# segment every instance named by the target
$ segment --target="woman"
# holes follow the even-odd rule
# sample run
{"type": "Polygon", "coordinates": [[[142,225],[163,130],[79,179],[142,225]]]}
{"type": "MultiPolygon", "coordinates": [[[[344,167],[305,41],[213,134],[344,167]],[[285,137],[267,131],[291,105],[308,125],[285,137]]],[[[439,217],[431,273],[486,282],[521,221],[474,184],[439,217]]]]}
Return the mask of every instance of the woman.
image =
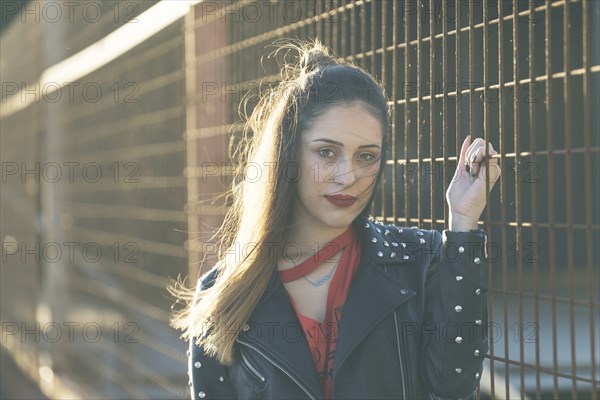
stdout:
{"type": "MultiPolygon", "coordinates": [[[[489,174],[482,163],[486,144],[480,139],[463,141],[457,172],[445,195],[450,209],[449,228],[443,232],[383,224],[368,214],[383,172],[390,131],[387,100],[381,87],[366,71],[334,57],[319,43],[281,47],[300,51],[299,63],[283,67],[281,83],[261,98],[246,126],[255,134],[250,140],[247,129],[238,154],[240,168],[233,186],[233,203],[220,230],[221,246],[217,264],[200,278],[190,305],[178,314],[172,325],[185,331],[182,337],[190,339],[189,372],[192,398],[286,399],[465,398],[474,394],[480,378],[483,359],[488,350],[485,335],[486,318],[485,275],[485,232],[476,225],[486,203],[486,175],[492,187],[500,173],[495,158],[488,161],[489,174]]],[[[488,155],[497,154],[489,144],[488,155]]]]}

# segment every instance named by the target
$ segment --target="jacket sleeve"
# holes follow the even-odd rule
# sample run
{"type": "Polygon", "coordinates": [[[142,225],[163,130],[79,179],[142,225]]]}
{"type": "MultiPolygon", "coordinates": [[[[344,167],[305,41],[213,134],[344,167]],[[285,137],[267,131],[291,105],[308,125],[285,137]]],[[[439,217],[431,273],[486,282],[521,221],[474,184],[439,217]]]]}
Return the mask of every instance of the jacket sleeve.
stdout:
{"type": "MultiPolygon", "coordinates": [[[[229,379],[229,369],[220,363],[214,358],[206,355],[203,348],[195,344],[195,338],[189,341],[188,358],[188,374],[190,378],[189,382],[191,393],[191,399],[236,399],[236,395],[232,384],[229,379]]],[[[214,269],[201,276],[197,285],[193,304],[197,304],[197,299],[199,291],[204,290],[209,287],[214,283],[215,273],[214,269]]]]}
{"type": "Polygon", "coordinates": [[[424,346],[420,366],[421,377],[425,382],[432,398],[461,399],[473,397],[481,377],[484,357],[487,353],[489,348],[487,340],[487,309],[486,236],[482,228],[468,232],[456,232],[445,230],[441,233],[436,230],[432,230],[431,247],[431,262],[427,271],[425,287],[425,319],[423,328],[424,346]]]}

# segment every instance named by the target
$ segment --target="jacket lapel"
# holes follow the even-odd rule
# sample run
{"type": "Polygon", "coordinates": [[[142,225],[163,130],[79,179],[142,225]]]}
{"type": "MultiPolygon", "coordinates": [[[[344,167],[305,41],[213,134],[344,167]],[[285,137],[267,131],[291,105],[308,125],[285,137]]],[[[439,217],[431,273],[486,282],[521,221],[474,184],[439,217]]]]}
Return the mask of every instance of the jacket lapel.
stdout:
{"type": "Polygon", "coordinates": [[[276,271],[275,270],[265,292],[248,321],[248,330],[240,333],[240,341],[256,347],[269,355],[278,366],[294,379],[300,381],[315,398],[325,398],[319,382],[309,346],[302,330],[302,325],[297,317],[286,290],[276,271]]]}
{"type": "Polygon", "coordinates": [[[415,253],[407,249],[413,249],[414,231],[410,230],[400,235],[412,240],[407,244],[399,241],[394,237],[403,230],[390,234],[385,225],[375,222],[371,219],[358,219],[354,224],[359,235],[361,244],[361,260],[351,284],[342,312],[338,334],[333,374],[334,381],[341,368],[352,351],[369,332],[387,315],[392,312],[395,308],[415,295],[415,291],[385,271],[382,264],[405,263],[415,260],[415,253]]]}
{"type": "Polygon", "coordinates": [[[352,351],[369,332],[387,315],[397,307],[415,294],[415,292],[402,283],[387,275],[382,268],[375,265],[365,259],[359,266],[354,277],[347,297],[343,307],[339,327],[333,374],[334,381],[344,363],[352,351]]]}

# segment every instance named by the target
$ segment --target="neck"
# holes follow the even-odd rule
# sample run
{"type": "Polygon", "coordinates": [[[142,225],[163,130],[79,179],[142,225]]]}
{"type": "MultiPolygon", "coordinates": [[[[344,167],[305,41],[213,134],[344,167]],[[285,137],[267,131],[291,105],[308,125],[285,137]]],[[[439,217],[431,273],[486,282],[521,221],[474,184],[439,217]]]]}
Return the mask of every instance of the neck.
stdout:
{"type": "Polygon", "coordinates": [[[333,227],[323,224],[312,217],[296,218],[291,226],[287,241],[282,248],[281,256],[285,258],[280,262],[280,266],[285,268],[290,261],[294,264],[299,264],[310,257],[323,248],[334,239],[339,236],[347,230],[349,226],[337,227],[333,227]]]}

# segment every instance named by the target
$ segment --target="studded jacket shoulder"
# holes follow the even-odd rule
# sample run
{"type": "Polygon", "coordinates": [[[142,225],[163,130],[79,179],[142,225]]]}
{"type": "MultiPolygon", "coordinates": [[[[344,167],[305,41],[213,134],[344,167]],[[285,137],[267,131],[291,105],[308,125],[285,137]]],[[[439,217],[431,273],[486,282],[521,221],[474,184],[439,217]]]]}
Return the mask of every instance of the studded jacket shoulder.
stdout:
{"type": "MultiPolygon", "coordinates": [[[[393,399],[464,399],[473,397],[481,376],[483,360],[488,348],[485,329],[487,325],[485,233],[482,229],[460,232],[430,230],[386,224],[369,217],[359,217],[353,222],[360,237],[361,258],[343,309],[338,334],[333,373],[334,399],[388,398],[393,399]]],[[[318,382],[309,349],[292,306],[274,266],[274,273],[263,295],[237,340],[236,360],[228,369],[206,354],[190,340],[188,366],[192,399],[325,399],[318,382]],[[292,338],[290,332],[301,332],[292,338]]],[[[199,278],[196,293],[211,287],[218,274],[214,267],[199,278]]]]}

